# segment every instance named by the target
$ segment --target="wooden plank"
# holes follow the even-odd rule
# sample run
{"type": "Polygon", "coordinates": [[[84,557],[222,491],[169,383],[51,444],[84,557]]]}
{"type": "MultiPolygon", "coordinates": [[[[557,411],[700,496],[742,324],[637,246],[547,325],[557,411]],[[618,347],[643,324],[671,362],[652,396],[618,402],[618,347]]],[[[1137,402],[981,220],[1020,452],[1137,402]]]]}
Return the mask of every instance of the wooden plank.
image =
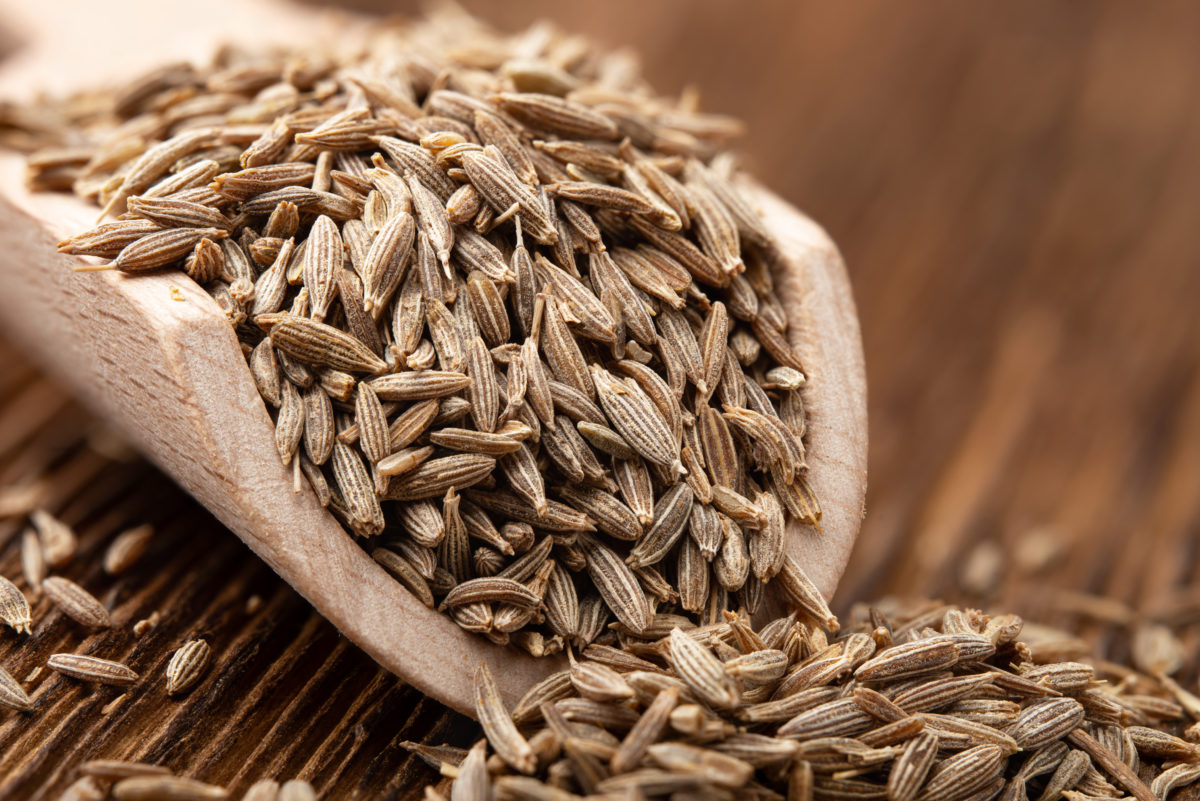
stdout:
{"type": "MultiPolygon", "coordinates": [[[[263,776],[306,777],[325,793],[342,794],[368,783],[372,796],[397,781],[409,797],[437,776],[396,745],[404,739],[465,740],[473,726],[400,681],[351,644],[209,514],[141,459],[122,464],[97,454],[90,445],[97,423],[72,404],[59,404],[54,414],[35,421],[24,444],[0,458],[4,486],[19,485],[30,476],[17,469],[28,451],[56,450],[43,503],[76,529],[81,543],[75,559],[60,572],[99,596],[112,611],[113,628],[92,632],[64,617],[44,598],[32,594],[21,577],[19,550],[24,515],[0,520],[0,574],[14,578],[31,599],[35,624],[31,637],[0,633],[0,664],[25,684],[37,705],[30,716],[0,709],[0,798],[50,797],[73,779],[75,766],[91,757],[143,759],[240,791],[263,776]],[[45,669],[32,683],[23,680],[52,653],[68,651],[125,661],[142,676],[132,688],[90,686],[45,669]],[[197,689],[172,699],[165,694],[165,665],[177,646],[195,637],[205,637],[213,649],[213,665],[197,689]],[[147,521],[157,529],[150,551],[129,573],[111,578],[100,567],[104,549],[119,530],[147,521]],[[132,633],[134,623],[156,612],[162,617],[157,627],[139,638],[132,633]],[[106,715],[101,710],[124,693],[127,698],[106,715]],[[251,612],[246,604],[257,595],[259,608],[251,612]]],[[[11,422],[23,417],[20,392],[0,398],[0,419],[11,422]]],[[[26,368],[6,344],[0,352],[0,378],[26,368]]],[[[25,387],[63,396],[43,378],[25,387]]],[[[42,459],[25,460],[39,470],[42,459]]]]}
{"type": "MultiPolygon", "coordinates": [[[[528,17],[543,13],[576,30],[584,21],[609,41],[646,43],[647,67],[669,89],[692,77],[705,89],[706,106],[747,116],[756,137],[747,146],[767,182],[821,219],[846,252],[863,324],[871,395],[871,487],[863,533],[841,586],[839,609],[898,590],[1014,610],[1120,640],[1126,632],[1048,613],[1060,589],[1105,593],[1191,622],[1187,674],[1194,677],[1200,607],[1195,476],[1200,474],[1195,433],[1200,414],[1200,269],[1195,213],[1200,194],[1200,134],[1194,62],[1200,9],[1191,4],[1016,2],[997,8],[942,1],[776,4],[749,14],[736,4],[661,3],[610,4],[476,4],[486,13],[528,17]],[[936,496],[951,497],[968,477],[955,466],[963,436],[988,425],[982,409],[998,407],[1013,387],[986,379],[1000,372],[1006,345],[1034,322],[1050,327],[1057,343],[1039,380],[1025,385],[1031,407],[1006,466],[947,531],[948,564],[926,574],[901,573],[896,558],[915,540],[936,496]],[[1061,550],[1042,570],[1029,571],[1007,557],[1000,586],[984,594],[963,589],[960,566],[986,540],[1013,550],[1042,530],[1052,533],[1061,550]],[[718,58],[701,43],[715,30],[735,36],[737,58],[718,58]],[[1146,569],[1142,553],[1148,546],[1169,557],[1161,572],[1146,569]]],[[[329,679],[320,702],[297,697],[314,673],[269,672],[289,638],[320,664],[329,664],[338,638],[291,595],[272,620],[277,629],[223,692],[256,700],[242,713],[219,701],[213,725],[182,715],[172,742],[156,746],[173,767],[219,778],[222,759],[235,761],[234,773],[330,770],[318,786],[346,797],[414,796],[433,774],[399,754],[396,743],[406,735],[471,742],[475,729],[410,691],[389,689],[361,731],[326,720],[301,749],[289,730],[328,699],[329,679]]],[[[29,798],[62,787],[73,764],[87,757],[140,753],[141,730],[128,724],[97,746],[66,736],[49,767],[0,783],[0,798],[29,798]]],[[[17,776],[8,762],[26,763],[51,727],[0,711],[0,775],[17,776]]],[[[169,517],[175,496],[154,474],[132,470],[123,496],[169,517]]],[[[15,463],[35,464],[64,437],[42,428],[0,463],[0,482],[15,463]]],[[[150,692],[129,700],[133,721],[175,714],[187,705],[150,692]]],[[[201,532],[234,563],[253,559],[232,537],[183,518],[180,532],[201,532]]],[[[373,699],[371,661],[347,648],[347,681],[373,699]]],[[[16,523],[0,521],[0,570],[11,576],[16,523]]],[[[28,382],[22,369],[3,356],[0,387],[28,382]]],[[[266,599],[274,598],[268,570],[246,579],[266,599]]],[[[10,667],[14,637],[0,633],[0,663],[10,667]]],[[[80,495],[75,518],[94,502],[80,495]]],[[[92,466],[71,481],[87,484],[92,466]]],[[[169,597],[160,585],[153,604],[169,597]]]]}

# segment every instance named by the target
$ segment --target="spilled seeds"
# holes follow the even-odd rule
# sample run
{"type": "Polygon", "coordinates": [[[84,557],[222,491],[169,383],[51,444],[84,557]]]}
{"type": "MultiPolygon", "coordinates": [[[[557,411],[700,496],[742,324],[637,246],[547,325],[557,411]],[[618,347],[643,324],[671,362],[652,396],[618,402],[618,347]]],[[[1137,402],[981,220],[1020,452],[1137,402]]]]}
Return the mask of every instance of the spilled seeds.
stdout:
{"type": "MultiPolygon", "coordinates": [[[[1102,661],[1043,661],[1021,638],[1021,618],[930,603],[860,610],[851,624],[841,629],[821,626],[797,612],[754,628],[745,614],[728,614],[719,622],[697,626],[677,616],[659,615],[652,624],[657,637],[624,640],[620,649],[591,645],[569,669],[545,678],[508,711],[499,700],[486,666],[477,675],[477,713],[486,737],[469,750],[405,744],[453,781],[449,796],[458,801],[600,798],[774,799],[943,801],[1132,799],[1166,801],[1170,792],[1200,780],[1200,726],[1169,678],[1102,661]]],[[[445,798],[437,789],[427,788],[427,799],[445,798]]]]}

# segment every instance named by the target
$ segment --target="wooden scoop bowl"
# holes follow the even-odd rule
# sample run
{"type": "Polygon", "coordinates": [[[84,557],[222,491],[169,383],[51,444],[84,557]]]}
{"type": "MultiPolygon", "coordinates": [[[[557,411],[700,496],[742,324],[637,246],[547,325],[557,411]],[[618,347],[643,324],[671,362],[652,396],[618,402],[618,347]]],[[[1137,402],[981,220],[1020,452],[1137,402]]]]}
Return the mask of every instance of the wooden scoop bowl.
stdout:
{"type": "MultiPolygon", "coordinates": [[[[535,681],[563,665],[562,658],[536,660],[513,648],[501,649],[462,631],[445,616],[424,606],[379,567],[308,490],[293,492],[293,473],[278,462],[270,417],[254,385],[234,333],[210,296],[178,270],[131,277],[115,272],[75,273],[79,259],[57,253],[56,242],[95,223],[99,210],[65,194],[30,194],[25,188],[22,156],[3,152],[0,161],[0,329],[104,419],[114,422],[146,456],[202,503],[345,634],[380,663],[427,694],[462,712],[473,713],[473,675],[480,661],[488,663],[510,705],[535,681]]],[[[867,436],[865,379],[858,323],[843,263],[834,245],[818,226],[765,189],[751,183],[747,192],[785,246],[789,269],[775,279],[790,321],[792,343],[805,363],[810,482],[823,507],[822,534],[796,524],[789,545],[807,573],[827,596],[834,590],[860,526],[865,493],[867,436]]],[[[265,0],[209,0],[204,12],[177,22],[153,15],[137,0],[91,4],[82,0],[59,3],[58,14],[41,16],[14,0],[3,0],[0,11],[25,44],[0,70],[0,97],[19,100],[40,89],[55,91],[100,85],[167,61],[191,58],[202,63],[231,30],[276,39],[327,35],[329,19],[321,13],[265,0]]]]}

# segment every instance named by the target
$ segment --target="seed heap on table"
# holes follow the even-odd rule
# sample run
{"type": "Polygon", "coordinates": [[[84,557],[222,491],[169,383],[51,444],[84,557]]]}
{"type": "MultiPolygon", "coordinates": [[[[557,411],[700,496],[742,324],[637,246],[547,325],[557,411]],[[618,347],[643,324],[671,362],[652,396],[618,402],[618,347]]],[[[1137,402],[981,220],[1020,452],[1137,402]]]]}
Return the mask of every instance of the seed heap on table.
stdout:
{"type": "MultiPolygon", "coordinates": [[[[1147,671],[1088,657],[1084,642],[1051,631],[1022,642],[1022,619],[929,602],[861,609],[847,628],[818,625],[808,615],[793,613],[755,629],[744,615],[729,614],[719,623],[697,626],[661,615],[642,640],[620,650],[592,644],[581,659],[532,688],[510,713],[501,701],[486,665],[477,674],[476,711],[487,737],[468,749],[405,744],[452,780],[452,801],[560,801],[643,798],[806,801],[1099,801],[1103,799],[1162,801],[1200,778],[1200,700],[1170,677],[1182,666],[1183,645],[1173,632],[1158,626],[1152,641],[1135,642],[1135,661],[1147,671]]],[[[428,801],[444,798],[437,789],[427,788],[428,801]]]]}

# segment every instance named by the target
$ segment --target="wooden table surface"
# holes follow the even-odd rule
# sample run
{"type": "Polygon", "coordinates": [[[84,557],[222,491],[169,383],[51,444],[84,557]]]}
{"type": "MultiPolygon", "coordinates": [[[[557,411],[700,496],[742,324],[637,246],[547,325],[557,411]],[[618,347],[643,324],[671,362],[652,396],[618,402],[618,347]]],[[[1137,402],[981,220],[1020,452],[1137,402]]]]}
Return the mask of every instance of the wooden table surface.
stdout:
{"type": "MultiPolygon", "coordinates": [[[[708,106],[749,120],[748,162],[764,181],[823,223],[843,248],[857,292],[870,380],[871,448],[868,512],[859,543],[835,600],[838,609],[890,593],[925,595],[1008,609],[1098,635],[1121,651],[1124,633],[1063,611],[1083,605],[1077,592],[1120,598],[1139,615],[1200,622],[1200,590],[1193,589],[1200,536],[1200,119],[1200,6],[1191,3],[1019,2],[986,6],[937,0],[736,4],[621,0],[585,5],[527,1],[508,4],[466,3],[509,28],[542,14],[613,43],[635,44],[664,90],[692,80],[704,89],[708,106]]],[[[149,759],[193,776],[242,789],[259,776],[306,777],[330,798],[413,798],[435,775],[398,747],[405,738],[468,743],[477,730],[375,668],[227,533],[150,467],[122,455],[100,428],[7,348],[0,350],[0,487],[10,488],[47,469],[51,478],[40,501],[81,532],[82,552],[63,573],[99,593],[112,609],[116,629],[91,635],[38,600],[32,638],[0,632],[0,663],[21,680],[53,651],[76,650],[125,659],[144,676],[117,707],[102,713],[121,691],[92,688],[46,672],[28,684],[39,705],[31,717],[0,709],[0,799],[41,798],[68,784],[79,761],[97,757],[149,759]],[[216,663],[201,686],[180,700],[165,697],[163,668],[176,646],[200,634],[212,643],[216,663]],[[117,580],[95,567],[105,544],[120,529],[144,521],[158,526],[154,548],[140,567],[117,580]],[[130,625],[156,609],[163,618],[154,632],[134,638],[130,625]]],[[[17,579],[23,516],[0,517],[0,573],[17,579]]],[[[1194,663],[1200,638],[1192,630],[1188,649],[1194,663]]]]}

